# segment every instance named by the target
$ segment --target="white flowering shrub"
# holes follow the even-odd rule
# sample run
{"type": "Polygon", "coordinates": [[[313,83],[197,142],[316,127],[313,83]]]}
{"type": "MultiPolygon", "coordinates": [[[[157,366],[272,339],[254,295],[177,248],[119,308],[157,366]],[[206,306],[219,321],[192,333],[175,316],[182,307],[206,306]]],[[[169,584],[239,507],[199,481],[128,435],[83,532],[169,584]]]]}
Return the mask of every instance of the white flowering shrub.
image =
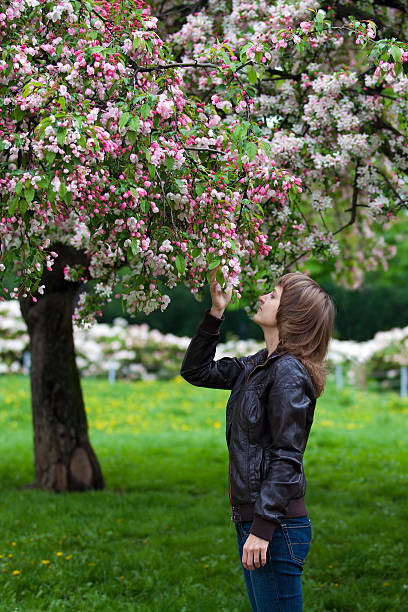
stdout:
{"type": "MultiPolygon", "coordinates": [[[[74,335],[78,368],[83,376],[107,377],[113,369],[117,377],[133,380],[168,379],[178,375],[183,357],[190,341],[190,338],[166,334],[150,329],[147,324],[136,325],[132,324],[128,325],[126,319],[116,318],[113,325],[97,324],[90,328],[75,328],[74,335]]],[[[23,358],[24,352],[29,350],[29,338],[17,301],[0,302],[0,373],[24,373],[23,358]]],[[[244,355],[259,350],[263,345],[254,341],[243,341],[237,340],[218,345],[217,358],[227,355],[244,355]]]]}
{"type": "MultiPolygon", "coordinates": [[[[90,328],[75,328],[74,333],[78,368],[83,376],[107,377],[110,371],[115,371],[115,376],[131,380],[168,379],[178,375],[183,357],[190,341],[189,337],[179,337],[172,334],[164,334],[151,328],[146,324],[136,325],[127,323],[126,319],[116,318],[113,325],[97,324],[90,328]]],[[[350,383],[356,383],[356,372],[364,370],[366,376],[379,380],[383,387],[392,386],[392,382],[399,374],[401,365],[408,365],[408,327],[377,333],[372,340],[362,342],[331,340],[327,360],[331,370],[338,364],[345,364],[350,383]]],[[[24,373],[23,358],[24,352],[29,350],[29,337],[21,315],[18,302],[14,301],[0,302],[0,373],[24,373]]],[[[265,344],[252,340],[232,340],[218,345],[216,357],[249,355],[259,351],[265,344]]]]}

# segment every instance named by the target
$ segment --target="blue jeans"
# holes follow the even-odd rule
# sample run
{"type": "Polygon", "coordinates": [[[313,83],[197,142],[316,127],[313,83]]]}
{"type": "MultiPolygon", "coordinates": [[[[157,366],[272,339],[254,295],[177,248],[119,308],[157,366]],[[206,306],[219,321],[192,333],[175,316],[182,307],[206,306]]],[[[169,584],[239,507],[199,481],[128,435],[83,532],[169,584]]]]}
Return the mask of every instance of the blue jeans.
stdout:
{"type": "Polygon", "coordinates": [[[301,578],[303,567],[312,539],[312,532],[309,516],[282,519],[276,529],[267,549],[266,564],[252,570],[246,570],[242,564],[243,547],[250,532],[252,521],[235,523],[241,566],[251,606],[253,612],[302,612],[302,595],[301,578]]]}

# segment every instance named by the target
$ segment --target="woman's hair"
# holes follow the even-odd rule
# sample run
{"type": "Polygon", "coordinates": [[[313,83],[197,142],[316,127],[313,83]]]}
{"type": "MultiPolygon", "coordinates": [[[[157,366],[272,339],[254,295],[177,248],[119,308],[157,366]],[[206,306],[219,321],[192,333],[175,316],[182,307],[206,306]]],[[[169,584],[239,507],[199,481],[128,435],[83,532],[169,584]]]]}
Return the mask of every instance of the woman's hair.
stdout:
{"type": "Polygon", "coordinates": [[[278,352],[289,352],[293,354],[303,363],[311,377],[318,397],[323,392],[327,370],[324,363],[330,338],[333,332],[334,320],[334,305],[332,299],[313,279],[299,272],[285,274],[276,283],[282,290],[279,307],[277,313],[277,323],[279,334],[278,352]]]}

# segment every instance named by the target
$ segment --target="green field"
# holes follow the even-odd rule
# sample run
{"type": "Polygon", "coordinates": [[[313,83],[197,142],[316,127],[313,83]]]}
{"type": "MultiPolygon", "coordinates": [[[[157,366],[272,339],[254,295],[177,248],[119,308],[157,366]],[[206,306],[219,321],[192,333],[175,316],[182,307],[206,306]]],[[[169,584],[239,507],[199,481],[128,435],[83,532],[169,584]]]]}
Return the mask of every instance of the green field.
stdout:
{"type": "MultiPolygon", "coordinates": [[[[224,433],[226,392],[193,388],[179,378],[172,382],[114,383],[86,380],[83,385],[90,426],[90,438],[99,458],[106,481],[106,491],[68,494],[54,494],[23,488],[33,480],[32,439],[29,387],[27,378],[2,376],[0,388],[1,457],[0,612],[78,611],[205,612],[242,612],[250,610],[240,569],[235,529],[231,522],[227,486],[228,459],[224,433]]],[[[305,468],[308,484],[307,503],[314,536],[303,578],[305,612],[329,611],[346,612],[408,612],[408,403],[391,394],[370,395],[348,389],[338,393],[331,382],[318,404],[305,458],[305,468]]]]}

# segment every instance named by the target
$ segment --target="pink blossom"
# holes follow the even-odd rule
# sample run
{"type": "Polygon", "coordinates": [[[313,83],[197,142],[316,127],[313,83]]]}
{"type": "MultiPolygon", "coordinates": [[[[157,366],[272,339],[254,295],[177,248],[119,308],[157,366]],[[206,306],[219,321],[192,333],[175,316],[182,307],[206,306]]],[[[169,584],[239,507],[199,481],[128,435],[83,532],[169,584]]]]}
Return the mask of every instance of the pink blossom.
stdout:
{"type": "Polygon", "coordinates": [[[305,32],[303,33],[308,33],[312,26],[312,25],[310,22],[306,21],[302,21],[300,24],[300,28],[305,32]]]}

